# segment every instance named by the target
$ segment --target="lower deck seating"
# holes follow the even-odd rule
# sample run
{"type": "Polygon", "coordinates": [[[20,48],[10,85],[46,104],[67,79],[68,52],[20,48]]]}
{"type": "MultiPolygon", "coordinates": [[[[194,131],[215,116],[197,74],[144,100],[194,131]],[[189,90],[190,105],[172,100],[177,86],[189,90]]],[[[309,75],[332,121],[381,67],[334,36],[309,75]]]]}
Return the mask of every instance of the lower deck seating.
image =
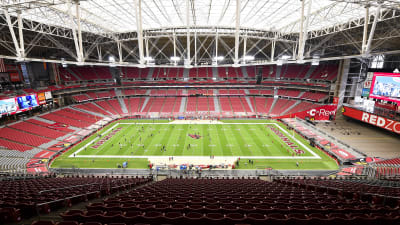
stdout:
{"type": "Polygon", "coordinates": [[[40,117],[48,120],[64,124],[69,124],[67,125],[74,126],[80,128],[84,128],[89,126],[90,124],[86,122],[82,121],[80,121],[72,119],[58,115],[54,113],[47,113],[49,114],[41,115],[40,117]]]}
{"type": "Polygon", "coordinates": [[[149,178],[120,178],[98,177],[51,177],[17,180],[4,180],[0,181],[0,189],[2,193],[0,196],[0,223],[3,224],[7,222],[19,222],[23,218],[28,218],[37,214],[38,211],[42,213],[47,213],[60,208],[91,199],[109,195],[121,191],[128,190],[138,185],[142,185],[152,180],[149,178]],[[2,213],[3,209],[13,209],[12,211],[18,211],[18,217],[12,216],[11,214],[7,217],[2,213]]]}
{"type": "Polygon", "coordinates": [[[97,101],[96,104],[105,110],[109,113],[111,113],[113,115],[118,115],[118,112],[111,107],[111,106],[108,102],[107,100],[102,100],[104,101],[97,101]]]}
{"type": "Polygon", "coordinates": [[[50,141],[51,140],[40,136],[38,136],[13,129],[11,128],[6,127],[0,129],[0,138],[7,139],[13,142],[15,142],[27,145],[34,146],[39,146],[50,141]]]}
{"type": "Polygon", "coordinates": [[[70,210],[60,215],[64,220],[75,221],[82,223],[94,221],[104,224],[113,223],[133,224],[137,223],[152,224],[324,224],[328,225],[345,224],[375,224],[384,222],[388,224],[398,224],[400,217],[397,206],[386,205],[381,202],[367,201],[360,199],[341,197],[339,193],[314,190],[308,190],[304,187],[283,181],[276,181],[270,182],[257,179],[173,179],[169,178],[104,200],[103,202],[91,203],[86,206],[87,211],[70,210]]]}
{"type": "Polygon", "coordinates": [[[0,147],[2,147],[11,150],[16,150],[22,152],[27,151],[32,149],[33,147],[22,144],[17,143],[12,141],[9,141],[4,139],[0,139],[0,147]]]}
{"type": "Polygon", "coordinates": [[[11,125],[10,127],[29,133],[36,134],[36,135],[43,136],[49,138],[55,139],[59,137],[65,136],[66,134],[62,132],[45,127],[44,127],[27,122],[23,122],[25,121],[11,125]]]}
{"type": "Polygon", "coordinates": [[[92,112],[98,113],[102,114],[106,116],[110,116],[111,114],[106,111],[98,106],[92,103],[83,103],[85,104],[74,105],[75,108],[77,108],[92,112]]]}

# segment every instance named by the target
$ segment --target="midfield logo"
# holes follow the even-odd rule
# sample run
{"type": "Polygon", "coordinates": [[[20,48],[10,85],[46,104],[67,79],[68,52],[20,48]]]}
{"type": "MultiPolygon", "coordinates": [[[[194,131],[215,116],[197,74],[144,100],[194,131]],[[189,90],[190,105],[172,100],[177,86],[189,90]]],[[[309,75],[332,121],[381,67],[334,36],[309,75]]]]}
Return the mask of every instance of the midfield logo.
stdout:
{"type": "Polygon", "coordinates": [[[193,134],[189,134],[187,135],[194,139],[199,139],[203,136],[193,134]]]}

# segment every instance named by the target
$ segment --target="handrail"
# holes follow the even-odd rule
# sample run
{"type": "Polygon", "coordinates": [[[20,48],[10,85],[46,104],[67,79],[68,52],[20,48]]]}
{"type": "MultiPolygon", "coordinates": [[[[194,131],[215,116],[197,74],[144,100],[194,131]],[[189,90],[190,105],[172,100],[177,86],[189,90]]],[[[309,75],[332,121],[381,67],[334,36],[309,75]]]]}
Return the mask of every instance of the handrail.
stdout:
{"type": "Polygon", "coordinates": [[[100,191],[92,191],[94,192],[83,193],[85,194],[74,195],[70,197],[62,198],[64,199],[59,199],[47,202],[43,202],[43,203],[36,204],[36,206],[40,206],[52,203],[61,201],[74,198],[77,197],[83,196],[86,195],[96,193],[100,191]]]}
{"type": "Polygon", "coordinates": [[[40,194],[46,192],[58,190],[68,189],[76,187],[88,186],[93,185],[101,185],[101,183],[89,183],[91,184],[77,185],[67,187],[59,188],[50,189],[37,192],[40,194]]]}

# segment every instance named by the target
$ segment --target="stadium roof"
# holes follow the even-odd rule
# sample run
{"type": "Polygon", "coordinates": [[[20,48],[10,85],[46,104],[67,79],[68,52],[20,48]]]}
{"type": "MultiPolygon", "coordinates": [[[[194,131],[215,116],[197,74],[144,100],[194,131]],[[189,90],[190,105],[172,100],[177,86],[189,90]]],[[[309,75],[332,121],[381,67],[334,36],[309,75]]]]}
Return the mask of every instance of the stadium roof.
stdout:
{"type": "MultiPolygon", "coordinates": [[[[184,27],[188,25],[186,20],[187,4],[189,4],[190,26],[235,27],[237,0],[141,0],[143,30],[176,27],[184,27]]],[[[283,33],[300,32],[301,0],[240,0],[240,28],[259,29],[269,31],[279,31],[283,33]]],[[[80,0],[82,30],[97,33],[101,32],[114,33],[137,31],[135,7],[139,0],[80,0]]],[[[372,10],[379,0],[313,0],[309,5],[310,0],[305,0],[305,17],[309,9],[311,14],[308,31],[318,30],[347,22],[365,16],[364,6],[370,4],[372,10]]],[[[75,7],[69,3],[69,0],[2,0],[2,9],[6,8],[13,14],[20,10],[23,18],[50,25],[54,25],[68,28],[72,27],[71,18],[76,16],[75,7]]],[[[399,0],[387,0],[382,2],[384,7],[391,7],[398,8],[399,0]]]]}
{"type": "Polygon", "coordinates": [[[0,29],[6,32],[0,32],[0,57],[19,60],[29,60],[76,63],[98,63],[109,64],[108,55],[118,58],[119,65],[184,65],[189,67],[193,65],[239,65],[275,63],[281,58],[290,56],[292,63],[312,62],[314,56],[322,60],[333,60],[352,57],[369,57],[373,54],[396,53],[400,42],[399,24],[400,18],[400,0],[0,0],[0,29]],[[248,56],[254,60],[245,59],[248,56]]]}

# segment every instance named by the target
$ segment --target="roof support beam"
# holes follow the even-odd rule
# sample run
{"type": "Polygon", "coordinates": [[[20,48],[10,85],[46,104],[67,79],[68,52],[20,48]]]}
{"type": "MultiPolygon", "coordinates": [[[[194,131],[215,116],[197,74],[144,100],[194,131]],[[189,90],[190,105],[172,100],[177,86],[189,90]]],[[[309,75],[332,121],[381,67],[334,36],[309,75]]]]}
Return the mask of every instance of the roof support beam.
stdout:
{"type": "Polygon", "coordinates": [[[212,62],[216,65],[218,65],[218,30],[216,31],[215,40],[215,56],[213,60],[215,62],[212,62]]]}
{"type": "Polygon", "coordinates": [[[240,4],[241,0],[236,0],[236,24],[235,29],[235,52],[234,65],[239,66],[239,42],[240,24],[240,12],[241,8],[240,4]]]}
{"type": "Polygon", "coordinates": [[[243,38],[243,55],[242,64],[246,64],[245,57],[246,59],[247,51],[246,53],[247,49],[247,37],[246,34],[243,38]]]}
{"type": "Polygon", "coordinates": [[[137,29],[138,42],[139,50],[139,63],[140,65],[144,65],[144,55],[143,42],[143,38],[142,19],[142,6],[141,1],[143,0],[135,0],[135,5],[137,29]]]}
{"type": "Polygon", "coordinates": [[[271,49],[271,53],[270,62],[274,62],[275,52],[276,44],[276,40],[273,40],[272,43],[271,49]]]}
{"type": "Polygon", "coordinates": [[[16,54],[17,58],[22,58],[20,49],[19,44],[16,37],[11,20],[10,16],[7,10],[4,10],[4,13],[6,17],[7,22],[11,36],[13,41],[16,54]]]}
{"type": "Polygon", "coordinates": [[[379,5],[376,10],[375,15],[375,17],[372,26],[369,36],[367,44],[365,50],[365,56],[368,56],[370,52],[372,41],[376,27],[378,19],[379,15],[380,17],[381,6],[379,5]]]}
{"type": "Polygon", "coordinates": [[[186,54],[187,52],[187,58],[184,63],[186,67],[190,67],[191,62],[190,51],[190,0],[186,0],[186,16],[187,34],[187,49],[186,54]]]}
{"type": "Polygon", "coordinates": [[[361,54],[365,54],[366,47],[367,41],[368,30],[369,18],[369,6],[367,6],[366,5],[365,10],[364,27],[363,32],[362,49],[361,54]]]}
{"type": "Polygon", "coordinates": [[[79,47],[78,38],[76,32],[74,20],[74,17],[71,11],[72,6],[72,2],[70,1],[68,1],[68,13],[70,17],[70,21],[71,27],[73,34],[74,43],[76,52],[76,57],[75,57],[77,61],[79,61],[79,57],[80,51],[79,47]]]}
{"type": "Polygon", "coordinates": [[[98,58],[98,62],[101,62],[102,60],[102,53],[101,46],[99,45],[96,46],[98,58]]]}
{"type": "Polygon", "coordinates": [[[197,46],[197,31],[195,28],[194,37],[194,52],[195,50],[194,59],[194,65],[198,66],[197,65],[197,53],[198,55],[197,46]]]}
{"type": "Polygon", "coordinates": [[[78,36],[79,52],[77,56],[78,56],[78,62],[83,62],[84,59],[83,54],[82,34],[81,28],[81,24],[80,7],[80,3],[78,0],[75,4],[76,6],[76,10],[77,26],[78,36]]]}
{"type": "Polygon", "coordinates": [[[176,56],[176,47],[177,49],[176,40],[176,35],[174,31],[173,36],[173,46],[174,56],[173,61],[174,59],[174,65],[178,64],[177,63],[176,56]]]}
{"type": "Polygon", "coordinates": [[[149,48],[149,38],[145,38],[144,40],[145,42],[146,56],[145,60],[148,61],[150,59],[149,48]]]}
{"type": "Polygon", "coordinates": [[[21,14],[21,11],[18,11],[17,14],[18,23],[19,37],[20,45],[19,43],[20,50],[20,54],[21,58],[25,58],[26,55],[25,54],[24,40],[23,35],[23,26],[21,14]]]}
{"type": "Polygon", "coordinates": [[[123,61],[122,49],[121,42],[119,41],[117,41],[117,45],[119,58],[119,62],[122,63],[123,61]]]}
{"type": "Polygon", "coordinates": [[[308,5],[306,20],[304,26],[304,16],[305,0],[302,0],[301,19],[301,24],[300,37],[298,47],[298,52],[297,59],[301,61],[304,60],[304,54],[305,44],[308,37],[308,29],[309,19],[311,14],[311,10],[312,0],[309,0],[308,5]]]}

